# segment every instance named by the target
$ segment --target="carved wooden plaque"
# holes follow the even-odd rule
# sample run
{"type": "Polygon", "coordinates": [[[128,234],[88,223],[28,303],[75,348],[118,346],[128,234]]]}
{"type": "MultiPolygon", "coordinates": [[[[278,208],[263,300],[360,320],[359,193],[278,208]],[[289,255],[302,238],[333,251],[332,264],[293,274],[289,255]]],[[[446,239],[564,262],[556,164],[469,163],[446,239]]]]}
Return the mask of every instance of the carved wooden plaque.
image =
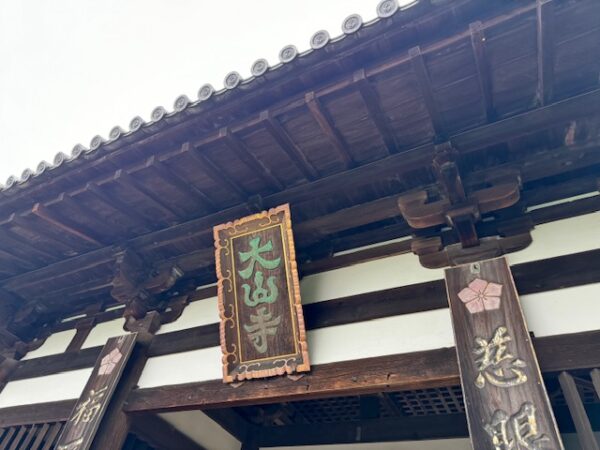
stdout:
{"type": "Polygon", "coordinates": [[[224,382],[230,382],[306,371],[310,369],[300,294],[289,206],[285,204],[274,209],[214,227],[219,306],[221,322],[220,327],[224,382]]]}
{"type": "Polygon", "coordinates": [[[478,450],[518,450],[533,449],[562,450],[563,446],[544,385],[509,266],[504,258],[497,258],[447,269],[445,274],[447,291],[454,331],[462,385],[470,433],[473,447],[478,450]]]}
{"type": "Polygon", "coordinates": [[[90,448],[99,425],[106,410],[135,344],[137,333],[110,338],[105,345],[97,361],[90,377],[64,428],[56,446],[56,450],[86,450],[90,448]]]}

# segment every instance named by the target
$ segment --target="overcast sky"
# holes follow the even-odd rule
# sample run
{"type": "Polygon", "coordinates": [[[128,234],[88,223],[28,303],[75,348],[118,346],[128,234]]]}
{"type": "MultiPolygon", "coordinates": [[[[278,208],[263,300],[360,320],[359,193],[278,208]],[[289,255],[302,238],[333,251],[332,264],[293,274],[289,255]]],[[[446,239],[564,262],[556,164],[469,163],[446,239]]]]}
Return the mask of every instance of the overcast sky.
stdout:
{"type": "Polygon", "coordinates": [[[246,77],[250,75],[250,66],[257,58],[265,57],[272,65],[278,62],[278,52],[284,45],[295,44],[301,52],[309,47],[309,37],[318,29],[327,29],[332,37],[340,35],[343,18],[358,12],[366,21],[376,17],[377,0],[128,0],[0,0],[0,183],[4,183],[10,174],[20,175],[24,168],[35,168],[42,158],[50,162],[59,150],[68,154],[78,141],[87,147],[96,133],[106,137],[113,126],[119,125],[128,130],[129,120],[138,114],[147,120],[154,106],[163,105],[170,111],[177,96],[184,93],[195,101],[200,85],[209,82],[217,89],[223,87],[223,78],[229,71],[236,70],[246,77]]]}

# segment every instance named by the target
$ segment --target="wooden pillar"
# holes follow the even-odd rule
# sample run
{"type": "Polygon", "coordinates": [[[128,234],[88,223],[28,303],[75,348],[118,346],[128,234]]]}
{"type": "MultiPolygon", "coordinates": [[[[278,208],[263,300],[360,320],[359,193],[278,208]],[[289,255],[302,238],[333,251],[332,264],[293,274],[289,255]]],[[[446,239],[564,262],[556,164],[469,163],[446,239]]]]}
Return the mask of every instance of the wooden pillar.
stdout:
{"type": "Polygon", "coordinates": [[[526,325],[510,269],[504,257],[464,265],[447,269],[445,274],[447,291],[455,337],[461,379],[471,439],[474,448],[478,450],[518,450],[543,448],[559,449],[563,447],[526,325]]]}
{"type": "Polygon", "coordinates": [[[559,376],[559,382],[576,429],[578,439],[583,450],[600,450],[600,447],[594,435],[594,433],[573,377],[568,372],[562,372],[559,376]]]}

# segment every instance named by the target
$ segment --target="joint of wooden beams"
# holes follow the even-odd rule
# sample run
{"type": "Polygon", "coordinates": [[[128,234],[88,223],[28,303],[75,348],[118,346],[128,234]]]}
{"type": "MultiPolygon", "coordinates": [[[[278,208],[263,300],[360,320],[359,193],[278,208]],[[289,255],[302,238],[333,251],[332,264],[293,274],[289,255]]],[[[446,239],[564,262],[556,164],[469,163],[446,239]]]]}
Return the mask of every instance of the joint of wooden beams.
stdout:
{"type": "Polygon", "coordinates": [[[36,203],[33,207],[31,211],[33,214],[48,224],[66,233],[96,246],[102,246],[102,243],[89,232],[74,224],[69,220],[50,210],[45,206],[40,203],[36,203]]]}
{"type": "Polygon", "coordinates": [[[293,140],[276,118],[272,117],[271,113],[267,110],[260,112],[260,120],[278,144],[301,171],[306,178],[311,181],[317,179],[319,175],[317,171],[301,149],[299,147],[293,140]]]}
{"type": "Polygon", "coordinates": [[[305,94],[305,103],[313,118],[317,123],[323,133],[334,148],[346,168],[350,168],[354,166],[355,162],[347,149],[347,146],[343,138],[334,126],[331,121],[327,116],[319,100],[316,96],[314,92],[309,92],[305,94]]]}
{"type": "Polygon", "coordinates": [[[433,94],[432,85],[422,52],[419,46],[409,49],[409,55],[414,73],[427,109],[437,141],[444,139],[446,135],[445,129],[441,115],[437,107],[433,94]]]}
{"type": "Polygon", "coordinates": [[[116,300],[126,305],[124,314],[127,318],[140,319],[145,317],[146,313],[158,304],[157,295],[170,289],[178,279],[183,276],[183,271],[176,265],[170,264],[155,268],[151,267],[137,254],[129,249],[117,253],[115,260],[115,272],[112,282],[111,296],[116,300]]]}
{"type": "Polygon", "coordinates": [[[467,262],[472,258],[481,258],[499,256],[512,249],[522,249],[531,242],[530,229],[517,228],[513,235],[480,240],[476,226],[483,214],[510,207],[516,204],[520,198],[521,179],[518,172],[485,175],[484,186],[468,190],[460,175],[457,153],[449,143],[436,146],[433,166],[438,182],[429,189],[405,194],[398,199],[398,205],[403,216],[410,226],[415,229],[432,229],[446,225],[453,229],[460,244],[446,244],[440,235],[436,236],[414,237],[412,251],[419,256],[422,264],[428,267],[440,267],[460,261],[467,262]],[[431,200],[431,192],[438,193],[437,198],[431,200]]]}
{"type": "Polygon", "coordinates": [[[365,69],[357,70],[353,75],[353,80],[357,87],[366,106],[370,116],[377,128],[387,148],[388,154],[398,153],[398,145],[388,119],[380,107],[380,102],[376,92],[366,77],[365,69]]]}
{"type": "Polygon", "coordinates": [[[284,185],[272,174],[270,170],[251,153],[245,144],[226,127],[224,127],[219,130],[219,137],[249,168],[271,188],[278,191],[284,189],[284,185]]]}

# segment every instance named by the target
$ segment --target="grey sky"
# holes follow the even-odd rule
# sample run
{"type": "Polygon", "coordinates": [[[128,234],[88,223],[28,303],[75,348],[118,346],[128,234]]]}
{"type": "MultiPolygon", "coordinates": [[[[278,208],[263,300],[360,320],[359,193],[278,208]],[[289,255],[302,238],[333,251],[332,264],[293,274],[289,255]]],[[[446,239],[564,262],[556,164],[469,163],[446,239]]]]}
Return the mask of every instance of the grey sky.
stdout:
{"type": "Polygon", "coordinates": [[[308,48],[310,36],[319,29],[327,29],[332,37],[341,34],[341,23],[346,16],[359,12],[365,21],[375,18],[378,0],[256,0],[252,1],[164,0],[0,0],[0,184],[11,174],[19,175],[27,167],[34,169],[41,159],[50,161],[59,150],[68,154],[78,141],[87,146],[95,134],[106,137],[113,126],[120,125],[126,129],[131,118],[138,114],[147,120],[154,106],[162,105],[171,111],[174,99],[181,93],[195,100],[198,88],[207,81],[219,89],[227,72],[237,69],[244,77],[249,76],[251,63],[262,56],[272,64],[278,63],[278,51],[287,44],[295,44],[301,52],[308,48]]]}

